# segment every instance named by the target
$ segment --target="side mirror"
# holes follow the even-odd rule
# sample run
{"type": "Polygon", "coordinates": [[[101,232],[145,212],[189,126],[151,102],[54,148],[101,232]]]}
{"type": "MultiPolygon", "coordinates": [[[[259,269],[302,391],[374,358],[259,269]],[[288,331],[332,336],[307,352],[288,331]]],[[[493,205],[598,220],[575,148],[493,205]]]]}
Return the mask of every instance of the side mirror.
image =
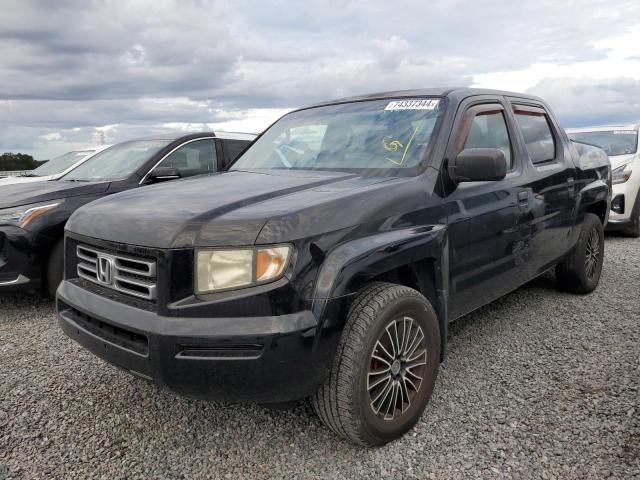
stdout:
{"type": "Polygon", "coordinates": [[[499,149],[485,148],[470,148],[462,151],[458,154],[454,161],[449,167],[449,173],[452,179],[457,182],[484,181],[495,181],[504,179],[507,172],[507,162],[503,152],[499,149]]]}
{"type": "Polygon", "coordinates": [[[154,183],[166,181],[173,180],[181,178],[180,170],[170,167],[157,167],[150,173],[148,178],[151,183],[154,183]]]}

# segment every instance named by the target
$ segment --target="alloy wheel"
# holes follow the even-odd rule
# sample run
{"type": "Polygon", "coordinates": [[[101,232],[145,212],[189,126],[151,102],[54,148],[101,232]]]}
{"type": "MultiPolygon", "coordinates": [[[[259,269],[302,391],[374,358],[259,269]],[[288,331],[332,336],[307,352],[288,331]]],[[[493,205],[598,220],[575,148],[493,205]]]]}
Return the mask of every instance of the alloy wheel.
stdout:
{"type": "Polygon", "coordinates": [[[594,278],[599,261],[601,245],[599,233],[597,229],[593,228],[590,232],[586,245],[586,250],[585,267],[587,278],[590,280],[594,278]]]}
{"type": "Polygon", "coordinates": [[[417,394],[424,378],[427,361],[427,352],[424,332],[419,324],[413,318],[405,316],[389,323],[376,342],[372,354],[367,379],[367,388],[370,408],[377,417],[386,421],[392,421],[408,410],[417,394]]]}

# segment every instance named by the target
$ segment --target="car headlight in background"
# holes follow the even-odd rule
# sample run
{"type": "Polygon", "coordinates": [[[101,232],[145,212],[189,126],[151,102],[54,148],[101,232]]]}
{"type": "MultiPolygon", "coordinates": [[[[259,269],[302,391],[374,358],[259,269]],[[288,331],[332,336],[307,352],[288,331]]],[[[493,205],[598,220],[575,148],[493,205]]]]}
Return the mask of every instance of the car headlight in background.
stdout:
{"type": "Polygon", "coordinates": [[[612,170],[612,184],[619,184],[624,183],[629,180],[632,173],[632,171],[629,164],[624,164],[612,170]]]}
{"type": "Polygon", "coordinates": [[[0,210],[0,225],[14,225],[24,229],[33,221],[61,204],[63,200],[61,200],[45,204],[31,205],[27,205],[0,210]]]}
{"type": "Polygon", "coordinates": [[[196,293],[208,293],[245,287],[270,282],[278,279],[283,275],[289,262],[292,248],[287,245],[264,247],[229,249],[200,249],[196,251],[196,283],[195,287],[196,293]]]}

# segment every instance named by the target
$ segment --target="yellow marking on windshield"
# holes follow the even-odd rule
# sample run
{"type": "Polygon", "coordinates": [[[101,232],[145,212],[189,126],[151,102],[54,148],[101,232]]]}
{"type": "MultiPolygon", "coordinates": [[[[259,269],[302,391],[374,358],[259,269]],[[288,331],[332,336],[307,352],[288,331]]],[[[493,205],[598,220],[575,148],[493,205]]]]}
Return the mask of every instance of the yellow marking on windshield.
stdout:
{"type": "Polygon", "coordinates": [[[387,138],[389,138],[390,139],[394,137],[386,136],[388,137],[383,138],[383,145],[384,149],[391,152],[391,151],[396,152],[399,148],[403,148],[405,146],[398,140],[394,140],[388,143],[387,142],[387,138]]]}
{"type": "Polygon", "coordinates": [[[403,153],[402,157],[399,162],[395,160],[388,157],[384,158],[394,164],[401,166],[403,165],[408,151],[412,143],[415,136],[422,125],[422,121],[418,123],[418,124],[414,129],[413,133],[403,153]]]}

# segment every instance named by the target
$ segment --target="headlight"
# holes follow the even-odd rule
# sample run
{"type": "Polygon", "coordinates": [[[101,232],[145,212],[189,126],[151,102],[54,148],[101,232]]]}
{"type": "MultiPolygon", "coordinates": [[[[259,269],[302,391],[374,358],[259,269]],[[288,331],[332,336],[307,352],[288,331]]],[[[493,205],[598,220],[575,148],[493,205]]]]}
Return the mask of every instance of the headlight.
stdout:
{"type": "Polygon", "coordinates": [[[56,207],[62,203],[62,200],[54,202],[38,205],[27,205],[8,209],[0,210],[0,225],[4,224],[15,225],[21,228],[25,228],[33,221],[56,207]]]}
{"type": "Polygon", "coordinates": [[[615,168],[612,172],[612,184],[619,184],[624,183],[629,180],[629,179],[633,171],[629,168],[629,164],[625,164],[615,168]]]}
{"type": "Polygon", "coordinates": [[[207,293],[245,287],[274,281],[283,275],[290,260],[291,247],[284,245],[279,246],[231,249],[226,250],[218,249],[201,249],[196,251],[196,283],[195,287],[196,293],[207,293]]]}

